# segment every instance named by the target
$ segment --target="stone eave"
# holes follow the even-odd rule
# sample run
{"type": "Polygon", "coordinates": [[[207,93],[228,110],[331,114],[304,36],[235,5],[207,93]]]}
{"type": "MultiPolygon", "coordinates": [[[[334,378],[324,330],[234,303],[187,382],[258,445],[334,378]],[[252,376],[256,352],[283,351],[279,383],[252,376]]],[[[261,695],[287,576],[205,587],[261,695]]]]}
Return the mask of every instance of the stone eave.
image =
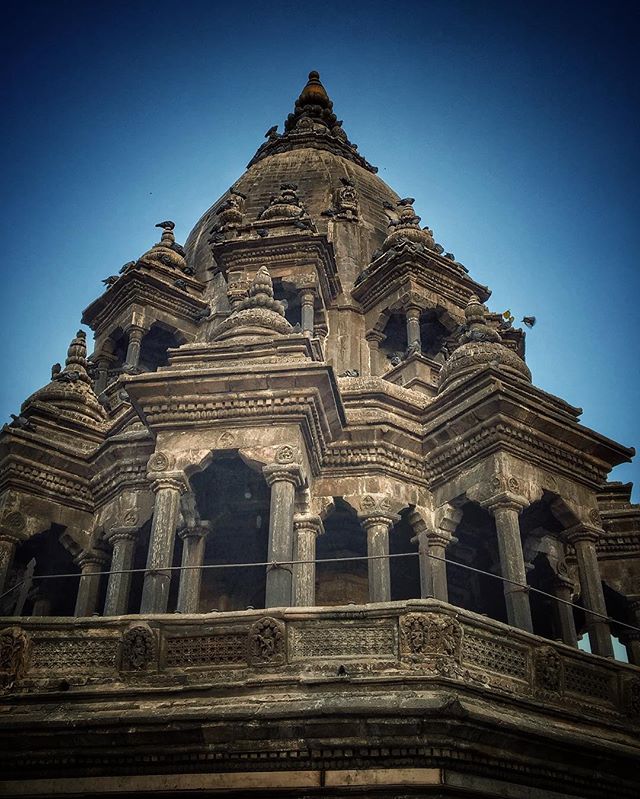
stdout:
{"type": "Polygon", "coordinates": [[[191,323],[196,323],[203,311],[208,308],[208,302],[200,296],[195,296],[173,285],[173,281],[180,279],[184,280],[188,287],[199,295],[204,294],[205,286],[201,282],[180,272],[166,269],[166,276],[159,276],[148,270],[134,269],[126,273],[110,288],[84,310],[81,321],[99,334],[110,326],[116,326],[121,321],[119,317],[133,304],[153,307],[159,311],[167,313],[191,323]]]}
{"type": "Polygon", "coordinates": [[[69,454],[64,455],[53,447],[40,446],[30,447],[16,447],[1,453],[0,468],[0,491],[11,489],[19,491],[25,495],[38,497],[65,507],[70,507],[89,512],[93,511],[93,501],[88,474],[89,469],[87,459],[75,457],[69,454]],[[46,460],[42,458],[46,453],[46,460]]]}
{"type": "Polygon", "coordinates": [[[125,490],[150,490],[150,485],[147,478],[147,462],[154,449],[155,443],[148,430],[140,430],[120,433],[109,438],[95,454],[92,460],[92,472],[91,485],[96,507],[102,506],[110,499],[125,490]]]}
{"type": "MultiPolygon", "coordinates": [[[[456,308],[463,310],[471,296],[475,293],[484,303],[492,294],[487,287],[475,282],[460,268],[434,252],[417,252],[406,249],[396,253],[381,256],[369,266],[367,276],[355,285],[351,293],[354,299],[361,304],[365,312],[373,308],[395,290],[399,289],[409,280],[418,294],[422,289],[428,296],[438,295],[447,299],[456,308]]],[[[461,319],[465,318],[462,312],[461,319]]]]}
{"type": "MultiPolygon", "coordinates": [[[[212,247],[214,263],[210,268],[214,273],[221,272],[226,276],[231,269],[243,269],[250,276],[258,271],[259,267],[268,262],[272,278],[303,277],[306,270],[312,269],[318,277],[320,289],[326,305],[330,305],[341,292],[341,286],[336,264],[333,245],[324,234],[314,233],[310,231],[264,237],[230,239],[212,247]]],[[[259,228],[280,227],[285,223],[281,220],[259,222],[247,227],[246,230],[259,228]]]]}
{"type": "Polygon", "coordinates": [[[359,154],[351,142],[344,142],[331,134],[330,131],[325,132],[307,131],[298,131],[294,130],[269,140],[261,145],[247,166],[247,170],[261,160],[269,156],[299,149],[318,149],[327,151],[353,162],[365,169],[375,174],[379,171],[359,154]]]}
{"type": "Polygon", "coordinates": [[[526,383],[514,380],[498,370],[490,368],[472,376],[464,383],[436,398],[426,412],[425,425],[425,452],[432,479],[437,483],[450,477],[455,471],[477,462],[493,452],[508,451],[518,458],[526,457],[548,471],[562,473],[587,485],[592,490],[599,490],[612,466],[630,460],[632,451],[579,424],[570,412],[571,407],[556,398],[526,383]]]}
{"type": "Polygon", "coordinates": [[[294,424],[300,426],[314,471],[318,472],[328,443],[342,435],[345,423],[344,410],[331,368],[322,362],[306,361],[287,363],[246,363],[239,373],[237,361],[222,365],[178,370],[169,366],[155,373],[138,375],[128,380],[126,386],[134,406],[144,422],[154,433],[183,427],[226,428],[234,425],[255,426],[294,424]]]}

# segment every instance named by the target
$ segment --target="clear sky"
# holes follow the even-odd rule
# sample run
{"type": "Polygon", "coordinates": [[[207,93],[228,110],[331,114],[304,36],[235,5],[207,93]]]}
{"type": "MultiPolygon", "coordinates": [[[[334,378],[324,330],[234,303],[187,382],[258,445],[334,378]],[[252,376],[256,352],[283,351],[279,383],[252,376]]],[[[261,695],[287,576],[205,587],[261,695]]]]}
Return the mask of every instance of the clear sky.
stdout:
{"type": "MultiPolygon", "coordinates": [[[[177,239],[182,242],[201,214],[242,172],[271,124],[282,124],[311,69],[318,70],[352,141],[400,195],[416,197],[416,209],[442,244],[470,269],[473,278],[492,287],[491,310],[535,315],[539,321],[527,338],[527,359],[537,385],[584,409],[583,423],[624,444],[640,447],[638,328],[640,174],[638,167],[638,78],[639,4],[616,2],[389,2],[166,2],[162,0],[21,2],[3,6],[2,157],[3,226],[0,417],[6,421],[27,395],[48,381],[52,362],[62,361],[83,309],[102,291],[102,280],[157,241],[156,221],[175,219],[177,239]]],[[[639,466],[616,468],[612,478],[640,483],[639,466]]]]}

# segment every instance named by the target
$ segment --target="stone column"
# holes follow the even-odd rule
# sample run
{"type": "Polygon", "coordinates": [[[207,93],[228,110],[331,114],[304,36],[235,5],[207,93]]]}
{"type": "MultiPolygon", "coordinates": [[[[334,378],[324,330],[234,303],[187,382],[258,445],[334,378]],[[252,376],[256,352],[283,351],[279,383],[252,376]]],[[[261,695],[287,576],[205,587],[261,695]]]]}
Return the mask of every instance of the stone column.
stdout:
{"type": "Polygon", "coordinates": [[[128,346],[123,371],[134,372],[138,369],[142,340],[147,330],[139,325],[130,325],[127,331],[129,336],[128,346]]]}
{"type": "Polygon", "coordinates": [[[449,602],[448,594],[447,571],[445,559],[447,546],[455,540],[451,535],[444,531],[440,530],[434,531],[426,531],[425,536],[427,541],[428,559],[430,564],[431,576],[431,584],[433,592],[433,597],[444,602],[449,602]]]}
{"type": "Polygon", "coordinates": [[[265,607],[289,607],[292,603],[293,522],[295,497],[295,492],[302,482],[299,465],[292,462],[278,462],[263,467],[264,476],[271,489],[269,534],[268,547],[268,562],[284,565],[267,566],[265,607]]]}
{"type": "Polygon", "coordinates": [[[384,334],[375,330],[367,332],[365,337],[369,345],[370,355],[370,374],[374,376],[380,374],[383,370],[380,363],[380,345],[385,338],[386,338],[384,334]]]}
{"type": "Polygon", "coordinates": [[[391,595],[390,565],[388,557],[389,553],[389,532],[392,526],[398,521],[400,517],[390,512],[377,511],[367,515],[361,520],[367,535],[367,555],[374,559],[368,560],[369,598],[371,602],[385,602],[390,601],[391,595]]]}
{"type": "Polygon", "coordinates": [[[20,540],[18,537],[4,533],[0,533],[0,594],[6,590],[5,586],[7,577],[12,565],[16,547],[20,540]]]}
{"type": "Polygon", "coordinates": [[[506,493],[500,496],[492,498],[486,505],[495,520],[501,572],[504,581],[503,586],[508,620],[509,624],[529,632],[533,631],[525,568],[519,522],[519,516],[527,502],[522,498],[506,493]]]}
{"type": "Polygon", "coordinates": [[[178,533],[183,542],[182,559],[181,565],[183,569],[180,573],[179,591],[177,605],[178,612],[187,614],[199,612],[200,591],[202,571],[200,567],[203,563],[206,538],[210,531],[210,522],[198,522],[193,526],[189,526],[178,533]]]}
{"type": "Polygon", "coordinates": [[[132,574],[122,572],[133,568],[133,564],[138,528],[129,526],[111,528],[106,538],[113,548],[110,571],[108,581],[104,612],[104,616],[113,616],[127,614],[132,574]]]}
{"type": "Polygon", "coordinates": [[[303,332],[313,335],[314,329],[314,303],[315,293],[313,289],[305,288],[300,291],[301,313],[301,325],[303,332]]]}
{"type": "Polygon", "coordinates": [[[315,605],[316,551],[316,537],[323,532],[323,526],[320,517],[312,514],[295,514],[294,519],[294,527],[296,544],[295,549],[295,560],[309,562],[302,564],[295,564],[293,572],[293,605],[298,606],[310,607],[315,605]]]}
{"type": "Polygon", "coordinates": [[[80,554],[75,560],[76,564],[80,566],[82,576],[79,580],[74,616],[79,617],[91,616],[96,612],[102,567],[108,561],[105,555],[92,551],[88,551],[80,554]]]}
{"type": "Polygon", "coordinates": [[[613,648],[609,625],[606,619],[592,615],[589,610],[606,617],[607,613],[596,552],[596,543],[600,534],[600,530],[584,525],[578,525],[566,531],[567,540],[574,546],[578,568],[581,588],[581,598],[584,606],[586,622],[592,653],[613,658],[613,648]]]}
{"type": "Polygon", "coordinates": [[[414,351],[421,352],[422,346],[421,342],[420,321],[421,310],[418,306],[412,305],[408,305],[405,311],[406,317],[407,343],[408,351],[414,351]]]}
{"type": "Polygon", "coordinates": [[[578,642],[573,613],[573,607],[564,603],[572,601],[574,587],[572,581],[567,577],[557,573],[554,584],[554,593],[557,598],[564,601],[555,603],[556,615],[562,641],[566,644],[574,647],[578,647],[578,642]]]}
{"type": "Polygon", "coordinates": [[[172,563],[179,509],[180,496],[186,489],[184,477],[181,472],[152,473],[152,489],[155,494],[154,510],[147,562],[142,595],[141,613],[166,613],[172,571],[165,571],[172,563]]]}
{"type": "Polygon", "coordinates": [[[106,389],[108,382],[108,374],[110,366],[114,361],[114,356],[101,353],[97,359],[97,373],[95,387],[95,393],[99,394],[106,389]]]}
{"type": "MultiPolygon", "coordinates": [[[[640,667],[640,631],[635,631],[624,627],[624,631],[621,636],[621,640],[625,645],[627,652],[629,662],[640,667]]],[[[630,620],[628,622],[640,628],[640,599],[633,599],[629,604],[630,620]]]]}

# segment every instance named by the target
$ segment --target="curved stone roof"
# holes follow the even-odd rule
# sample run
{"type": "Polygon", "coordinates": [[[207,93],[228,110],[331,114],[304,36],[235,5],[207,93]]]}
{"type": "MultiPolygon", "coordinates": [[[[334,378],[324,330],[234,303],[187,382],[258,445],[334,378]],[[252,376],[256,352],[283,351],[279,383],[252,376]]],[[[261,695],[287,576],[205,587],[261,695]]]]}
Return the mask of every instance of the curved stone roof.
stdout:
{"type": "MultiPolygon", "coordinates": [[[[296,110],[286,123],[290,127],[296,119],[314,123],[317,129],[293,128],[281,136],[274,134],[259,150],[247,170],[228,191],[208,209],[192,230],[185,245],[188,263],[202,280],[208,277],[207,269],[214,264],[209,241],[211,228],[217,223],[216,213],[229,198],[232,191],[244,197],[244,222],[249,223],[256,221],[273,196],[279,193],[283,184],[294,184],[305,209],[318,232],[327,234],[334,244],[339,273],[344,290],[349,292],[358,273],[369,263],[374,252],[379,249],[389,232],[390,216],[386,209],[396,207],[399,197],[375,172],[348,141],[341,126],[325,127],[322,116],[313,116],[316,106],[302,106],[309,83],[296,103],[296,110]],[[332,208],[336,191],[340,189],[345,179],[353,182],[358,202],[358,219],[345,225],[333,225],[330,217],[322,214],[332,208]],[[346,235],[335,232],[347,229],[346,235]]],[[[314,77],[309,80],[315,93],[320,90],[314,77]]],[[[329,124],[333,123],[333,113],[327,108],[329,124]]]]}

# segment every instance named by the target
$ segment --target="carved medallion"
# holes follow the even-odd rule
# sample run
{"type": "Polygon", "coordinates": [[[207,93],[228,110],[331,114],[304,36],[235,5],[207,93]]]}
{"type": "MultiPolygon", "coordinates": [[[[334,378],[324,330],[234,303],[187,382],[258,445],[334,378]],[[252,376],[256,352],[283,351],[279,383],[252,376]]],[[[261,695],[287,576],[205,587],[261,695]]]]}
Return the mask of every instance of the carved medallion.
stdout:
{"type": "Polygon", "coordinates": [[[138,527],[138,513],[134,510],[129,510],[124,514],[123,519],[123,527],[138,527]]]}
{"type": "Polygon", "coordinates": [[[508,478],[507,483],[509,490],[516,492],[520,491],[520,484],[516,477],[512,476],[508,478]]]}
{"type": "Polygon", "coordinates": [[[26,517],[19,511],[11,511],[4,516],[2,520],[2,526],[16,533],[23,531],[26,526],[26,517]]]}
{"type": "Polygon", "coordinates": [[[169,470],[172,465],[172,459],[168,454],[161,451],[157,451],[151,455],[148,461],[147,467],[150,472],[160,472],[169,470]]]}
{"type": "Polygon", "coordinates": [[[460,654],[460,646],[462,638],[462,629],[459,623],[449,616],[431,613],[416,613],[407,615],[402,619],[401,626],[403,638],[407,650],[411,655],[422,656],[445,655],[458,659],[460,654]]]}
{"type": "Polygon", "coordinates": [[[156,659],[156,639],[154,633],[148,625],[143,623],[132,624],[124,633],[122,641],[122,671],[146,671],[156,659]]]}
{"type": "Polygon", "coordinates": [[[277,463],[290,463],[294,462],[295,452],[294,448],[289,445],[283,445],[277,449],[275,458],[277,463]]]}
{"type": "Polygon", "coordinates": [[[555,650],[549,647],[544,647],[537,650],[535,654],[534,666],[535,680],[538,687],[546,691],[561,693],[563,682],[563,668],[562,659],[555,650]]]}
{"type": "Polygon", "coordinates": [[[0,633],[0,685],[9,686],[26,673],[28,666],[28,660],[30,648],[30,640],[24,630],[16,626],[3,629],[0,633]]]}
{"type": "Polygon", "coordinates": [[[285,641],[284,626],[273,618],[265,617],[255,623],[251,628],[249,635],[249,651],[251,660],[256,664],[274,665],[284,663],[285,641]]]}
{"type": "Polygon", "coordinates": [[[376,504],[375,500],[371,495],[366,495],[363,499],[361,503],[361,507],[363,511],[368,512],[375,510],[376,504]]]}
{"type": "Polygon", "coordinates": [[[228,448],[232,447],[235,442],[236,438],[234,434],[230,431],[225,431],[219,436],[218,443],[221,448],[228,448]]]}
{"type": "Polygon", "coordinates": [[[592,523],[599,526],[601,523],[601,518],[600,514],[597,509],[593,508],[589,511],[589,518],[592,523]]]}

